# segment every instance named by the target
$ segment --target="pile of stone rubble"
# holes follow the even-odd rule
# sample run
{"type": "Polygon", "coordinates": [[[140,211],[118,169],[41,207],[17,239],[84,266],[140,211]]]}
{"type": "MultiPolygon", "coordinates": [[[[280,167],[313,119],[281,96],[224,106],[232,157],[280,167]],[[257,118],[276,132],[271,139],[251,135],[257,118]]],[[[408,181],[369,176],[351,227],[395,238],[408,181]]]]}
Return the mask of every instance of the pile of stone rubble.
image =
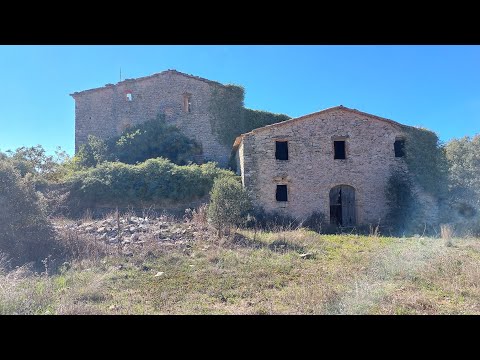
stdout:
{"type": "Polygon", "coordinates": [[[155,240],[167,244],[184,244],[192,240],[197,233],[192,225],[182,222],[178,222],[162,216],[155,218],[131,216],[123,216],[120,218],[110,217],[100,220],[91,220],[65,221],[61,223],[57,223],[55,227],[58,232],[65,231],[74,231],[80,235],[85,235],[90,236],[96,240],[104,241],[107,244],[116,245],[141,244],[147,241],[155,240]]]}

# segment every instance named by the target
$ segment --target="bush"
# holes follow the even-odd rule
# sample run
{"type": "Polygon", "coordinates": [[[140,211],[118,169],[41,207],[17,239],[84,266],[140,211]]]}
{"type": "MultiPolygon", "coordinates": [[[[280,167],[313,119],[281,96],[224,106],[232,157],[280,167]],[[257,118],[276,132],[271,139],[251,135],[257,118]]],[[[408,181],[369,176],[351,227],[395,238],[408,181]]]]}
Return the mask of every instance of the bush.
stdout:
{"type": "Polygon", "coordinates": [[[22,178],[19,172],[8,162],[0,160],[0,252],[5,252],[11,257],[12,265],[20,265],[30,262],[34,262],[37,267],[41,266],[42,261],[50,255],[55,255],[55,244],[53,227],[48,220],[45,214],[45,207],[40,196],[35,190],[29,176],[22,178]]]}
{"type": "Polygon", "coordinates": [[[458,234],[480,235],[480,133],[472,138],[466,137],[459,139],[455,139],[449,142],[446,147],[446,151],[449,167],[449,192],[446,222],[453,223],[458,234]]]}
{"type": "Polygon", "coordinates": [[[202,153],[202,149],[199,143],[194,140],[187,137],[176,127],[166,123],[164,116],[160,115],[155,119],[149,120],[133,127],[128,128],[119,136],[104,140],[94,136],[89,135],[87,143],[81,146],[76,157],[76,163],[81,167],[93,167],[108,161],[113,162],[117,161],[128,164],[134,164],[143,162],[149,159],[161,157],[167,158],[174,163],[180,165],[184,165],[195,160],[195,156],[202,153]]]}
{"type": "Polygon", "coordinates": [[[326,218],[324,214],[319,212],[313,212],[302,224],[304,227],[317,232],[320,233],[324,230],[326,229],[327,225],[326,218]]]}
{"type": "Polygon", "coordinates": [[[105,141],[97,137],[92,135],[88,135],[87,143],[80,146],[78,153],[75,156],[74,163],[81,167],[87,167],[85,168],[93,167],[106,161],[110,161],[114,159],[114,155],[110,153],[109,147],[105,141]]]}
{"type": "Polygon", "coordinates": [[[166,159],[159,158],[157,159],[150,159],[138,165],[132,165],[116,162],[107,162],[93,168],[78,172],[71,177],[67,185],[69,192],[69,202],[74,206],[82,208],[99,205],[118,206],[144,206],[167,201],[175,202],[182,201],[192,201],[206,196],[211,189],[215,179],[220,176],[233,176],[232,172],[218,168],[214,162],[200,165],[179,166],[166,159]]]}
{"type": "Polygon", "coordinates": [[[407,234],[411,234],[421,232],[424,227],[424,215],[423,210],[415,194],[412,179],[405,173],[398,171],[394,171],[390,176],[385,191],[389,210],[386,217],[389,226],[394,234],[400,235],[407,234]]]}
{"type": "Polygon", "coordinates": [[[299,225],[297,220],[287,215],[282,214],[277,212],[266,212],[262,207],[258,207],[253,211],[253,215],[248,218],[247,226],[266,230],[271,231],[291,229],[296,227],[299,225]]]}
{"type": "Polygon", "coordinates": [[[0,159],[10,162],[16,170],[18,170],[21,176],[24,177],[29,173],[36,185],[41,185],[58,182],[64,175],[63,164],[67,162],[70,159],[66,152],[59,147],[55,151],[55,155],[47,155],[46,150],[40,145],[30,147],[22,147],[18,148],[14,151],[8,151],[5,153],[0,153],[0,159]]]}
{"type": "Polygon", "coordinates": [[[216,180],[210,193],[211,200],[207,212],[209,220],[219,232],[224,231],[228,234],[231,227],[237,227],[245,224],[247,219],[248,214],[251,209],[251,204],[247,193],[240,182],[235,177],[221,177],[216,180]]]}

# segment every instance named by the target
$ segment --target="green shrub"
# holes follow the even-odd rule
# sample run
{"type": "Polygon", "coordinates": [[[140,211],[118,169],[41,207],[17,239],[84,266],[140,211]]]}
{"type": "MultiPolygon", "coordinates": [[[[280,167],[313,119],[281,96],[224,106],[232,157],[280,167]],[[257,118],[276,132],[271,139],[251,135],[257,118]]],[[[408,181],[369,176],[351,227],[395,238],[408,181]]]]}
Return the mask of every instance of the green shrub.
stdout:
{"type": "Polygon", "coordinates": [[[80,146],[78,153],[75,156],[75,162],[81,167],[93,167],[106,161],[112,161],[114,158],[114,154],[112,154],[107,142],[97,137],[92,135],[88,135],[87,143],[80,146]]]}
{"type": "Polygon", "coordinates": [[[302,226],[303,226],[309,229],[317,232],[320,233],[327,228],[329,224],[327,223],[325,214],[324,214],[320,212],[313,212],[304,222],[303,220],[302,226]]]}
{"type": "Polygon", "coordinates": [[[298,221],[292,217],[275,211],[273,212],[266,212],[263,207],[256,207],[253,211],[251,217],[250,215],[247,222],[247,226],[251,228],[255,228],[270,231],[284,230],[294,228],[298,226],[298,221]]]}
{"type": "Polygon", "coordinates": [[[53,228],[45,215],[45,207],[40,196],[35,190],[31,180],[31,176],[22,177],[12,164],[0,159],[0,252],[5,252],[12,259],[12,265],[21,265],[25,263],[32,262],[41,267],[42,261],[50,255],[55,255],[55,245],[53,228]]]}
{"type": "Polygon", "coordinates": [[[211,115],[210,120],[212,128],[219,142],[227,146],[231,146],[238,135],[245,133],[257,128],[291,119],[288,115],[271,113],[270,112],[248,109],[244,107],[244,87],[233,85],[226,86],[217,86],[213,88],[209,108],[211,115]]]}
{"type": "Polygon", "coordinates": [[[390,176],[385,191],[385,193],[389,209],[386,217],[388,225],[393,233],[399,235],[417,233],[421,231],[424,226],[423,220],[425,217],[421,205],[417,199],[414,190],[413,181],[409,175],[400,171],[394,171],[390,176]]]}
{"type": "Polygon", "coordinates": [[[104,162],[117,161],[128,164],[134,164],[143,162],[149,159],[161,157],[167,158],[176,164],[183,165],[194,161],[196,155],[201,154],[202,149],[199,143],[194,140],[187,137],[175,126],[167,124],[163,115],[160,115],[155,119],[147,121],[127,129],[119,136],[105,140],[89,135],[87,143],[81,146],[78,153],[75,157],[78,165],[85,168],[96,166],[104,162]]]}
{"type": "Polygon", "coordinates": [[[466,137],[459,139],[454,139],[446,145],[446,155],[448,160],[449,170],[449,193],[447,210],[448,214],[445,221],[454,224],[456,233],[463,234],[480,235],[480,133],[472,138],[466,137]]]}
{"type": "Polygon", "coordinates": [[[402,126],[406,135],[405,150],[406,155],[405,160],[409,171],[412,176],[414,181],[419,185],[428,193],[439,199],[443,199],[446,195],[448,186],[448,165],[444,145],[440,143],[438,136],[433,132],[427,129],[407,126],[402,126]]]}
{"type": "Polygon", "coordinates": [[[232,172],[217,167],[215,163],[210,163],[199,165],[193,164],[185,166],[179,166],[166,159],[158,158],[148,160],[140,164],[132,165],[116,162],[106,162],[95,167],[75,173],[70,179],[67,185],[70,192],[69,202],[83,208],[97,205],[128,206],[143,206],[168,201],[191,201],[206,196],[209,192],[215,179],[220,176],[233,176],[232,172]]]}
{"type": "Polygon", "coordinates": [[[63,164],[70,159],[66,152],[59,147],[56,148],[54,155],[47,155],[45,149],[40,145],[29,147],[20,147],[13,151],[8,151],[5,153],[0,153],[0,159],[2,159],[10,162],[16,170],[18,170],[21,176],[24,177],[29,173],[36,185],[39,185],[58,182],[64,175],[63,164]]]}
{"type": "Polygon", "coordinates": [[[115,144],[109,145],[114,148],[113,153],[117,160],[124,163],[133,164],[153,158],[163,157],[168,159],[174,163],[180,165],[184,165],[189,162],[193,162],[195,155],[202,154],[202,149],[199,143],[194,140],[187,137],[175,126],[167,124],[164,117],[159,115],[156,119],[150,120],[126,130],[118,139],[110,140],[115,144]]]}
{"type": "Polygon", "coordinates": [[[221,177],[215,180],[213,187],[210,193],[210,203],[207,212],[209,220],[217,230],[229,233],[231,227],[241,226],[245,224],[247,219],[248,214],[251,209],[251,204],[247,193],[240,182],[234,177],[221,177]]]}

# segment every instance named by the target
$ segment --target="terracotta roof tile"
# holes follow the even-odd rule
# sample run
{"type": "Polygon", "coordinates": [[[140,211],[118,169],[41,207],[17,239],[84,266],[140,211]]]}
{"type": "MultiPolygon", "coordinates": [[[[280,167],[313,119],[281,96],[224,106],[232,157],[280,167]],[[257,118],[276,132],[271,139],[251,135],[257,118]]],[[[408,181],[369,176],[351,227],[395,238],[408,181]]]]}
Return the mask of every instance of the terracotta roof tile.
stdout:
{"type": "Polygon", "coordinates": [[[124,84],[141,81],[169,73],[175,74],[190,78],[212,84],[223,86],[225,85],[215,81],[209,80],[205,78],[200,77],[189,74],[183,73],[173,69],[169,69],[164,71],[143,77],[136,78],[132,79],[126,79],[115,84],[106,84],[105,86],[101,87],[94,88],[72,93],[70,96],[74,97],[78,95],[97,91],[104,90],[113,86],[123,85],[124,84]]]}
{"type": "Polygon", "coordinates": [[[298,117],[281,122],[269,125],[263,127],[257,128],[247,133],[242,134],[237,137],[234,142],[233,147],[235,149],[239,146],[242,140],[245,135],[253,134],[274,128],[292,124],[292,123],[307,119],[308,118],[325,113],[336,110],[343,110],[355,113],[364,116],[375,118],[379,120],[387,122],[394,126],[399,127],[408,126],[399,123],[390,119],[385,118],[381,117],[354,109],[349,108],[342,105],[329,108],[323,110],[298,117]]]}

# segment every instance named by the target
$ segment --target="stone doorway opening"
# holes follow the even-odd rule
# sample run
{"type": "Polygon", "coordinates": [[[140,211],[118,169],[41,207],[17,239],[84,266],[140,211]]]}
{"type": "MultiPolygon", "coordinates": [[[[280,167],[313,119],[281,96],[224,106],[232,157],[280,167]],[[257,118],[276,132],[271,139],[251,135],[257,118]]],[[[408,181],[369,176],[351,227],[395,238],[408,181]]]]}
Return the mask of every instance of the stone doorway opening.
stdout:
{"type": "Polygon", "coordinates": [[[339,185],[332,188],[329,195],[330,201],[330,223],[334,225],[347,227],[349,226],[353,226],[356,224],[355,209],[355,190],[353,187],[346,185],[339,185]]]}

